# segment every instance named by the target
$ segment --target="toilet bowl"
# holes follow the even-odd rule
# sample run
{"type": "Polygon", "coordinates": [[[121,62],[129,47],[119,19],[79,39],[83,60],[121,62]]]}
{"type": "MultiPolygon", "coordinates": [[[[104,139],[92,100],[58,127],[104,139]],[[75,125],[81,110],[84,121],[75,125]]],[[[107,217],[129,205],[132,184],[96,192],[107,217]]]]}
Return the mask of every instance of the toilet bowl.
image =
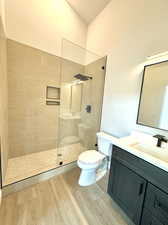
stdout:
{"type": "Polygon", "coordinates": [[[88,186],[95,183],[99,180],[106,174],[109,167],[109,160],[111,153],[111,144],[112,144],[109,139],[107,139],[103,132],[97,134],[98,142],[98,151],[94,150],[88,150],[80,154],[78,158],[77,164],[81,171],[80,177],[78,182],[80,186],[88,186]]]}
{"type": "Polygon", "coordinates": [[[106,156],[102,154],[95,150],[89,150],[80,154],[79,158],[78,159],[77,163],[79,167],[80,169],[81,167],[81,172],[79,180],[79,182],[78,182],[80,186],[87,186],[92,184],[96,182],[98,178],[96,172],[98,168],[99,168],[103,161],[106,157],[106,156]]]}

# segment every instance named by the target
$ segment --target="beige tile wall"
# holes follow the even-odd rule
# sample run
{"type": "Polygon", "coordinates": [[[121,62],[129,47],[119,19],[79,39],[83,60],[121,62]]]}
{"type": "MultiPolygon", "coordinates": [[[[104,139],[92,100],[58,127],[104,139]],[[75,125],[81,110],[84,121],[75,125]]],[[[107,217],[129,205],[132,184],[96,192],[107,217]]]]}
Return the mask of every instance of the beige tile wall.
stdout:
{"type": "Polygon", "coordinates": [[[57,147],[59,106],[51,105],[46,105],[46,86],[53,86],[60,87],[60,58],[46,53],[44,52],[16,42],[8,39],[8,74],[9,96],[9,158],[15,157],[23,155],[55,148],[57,147]]]}
{"type": "Polygon", "coordinates": [[[64,84],[72,81],[74,75],[81,72],[84,73],[84,66],[73,62],[69,60],[62,59],[58,57],[16,42],[12,40],[8,40],[8,74],[9,96],[9,158],[17,157],[28,154],[47,150],[56,148],[58,143],[58,139],[62,139],[66,136],[72,135],[77,136],[77,123],[71,120],[65,121],[59,118],[60,110],[60,106],[48,106],[45,101],[46,93],[46,86],[52,86],[61,87],[61,110],[67,110],[67,100],[69,97],[66,92],[64,96],[63,90],[64,84]]]}
{"type": "Polygon", "coordinates": [[[94,144],[96,143],[96,132],[99,131],[101,114],[102,100],[104,84],[105,71],[101,69],[106,63],[106,58],[102,58],[86,66],[52,55],[42,51],[16,42],[11,40],[7,41],[8,46],[7,50],[8,56],[8,67],[9,107],[9,158],[21,156],[37,152],[44,151],[55,148],[62,145],[63,141],[68,137],[78,137],[78,124],[82,123],[91,128],[87,132],[86,142],[88,148],[94,148],[94,144]],[[70,93],[68,87],[66,85],[71,83],[74,79],[73,76],[78,73],[89,74],[94,78],[83,83],[82,106],[81,119],[69,120],[60,118],[60,115],[70,112],[70,93]],[[61,87],[61,106],[46,105],[46,86],[52,86],[61,87]],[[92,105],[92,114],[86,113],[85,108],[87,104],[92,105]]]}
{"type": "Polygon", "coordinates": [[[8,156],[8,100],[7,81],[7,69],[6,50],[6,45],[7,45],[2,23],[1,18],[0,19],[0,144],[2,160],[2,168],[3,180],[4,180],[6,172],[8,156]]]}
{"type": "Polygon", "coordinates": [[[66,59],[62,59],[61,62],[61,86],[62,90],[61,95],[61,106],[60,113],[70,113],[71,111],[70,107],[71,103],[71,88],[70,84],[71,84],[74,79],[75,81],[74,75],[81,73],[83,74],[85,69],[85,68],[83,65],[75,63],[71,61],[66,59]]]}
{"type": "MultiPolygon", "coordinates": [[[[84,72],[85,67],[83,65],[75,63],[69,60],[62,59],[61,64],[61,101],[60,114],[63,115],[69,113],[71,113],[71,88],[72,81],[75,80],[74,75],[81,73],[83,74],[84,72]]],[[[78,122],[79,124],[81,120],[79,119],[64,119],[62,118],[64,117],[60,118],[60,125],[59,129],[60,139],[60,146],[62,146],[66,145],[72,141],[67,141],[67,137],[78,137],[78,122]]]]}
{"type": "Polygon", "coordinates": [[[101,114],[103,97],[104,87],[105,71],[101,68],[106,66],[106,56],[89,64],[85,66],[79,65],[74,67],[72,62],[63,60],[62,65],[62,84],[63,90],[61,94],[62,102],[60,110],[62,114],[71,112],[70,105],[71,99],[71,87],[70,85],[74,79],[74,75],[79,73],[88,75],[93,77],[93,79],[86,81],[82,83],[83,88],[82,89],[82,97],[81,114],[80,112],[81,118],[79,119],[60,119],[60,146],[68,144],[68,142],[72,141],[75,137],[82,138],[82,144],[89,149],[95,149],[96,137],[96,133],[99,131],[100,127],[101,114]],[[78,130],[78,125],[83,123],[83,136],[79,137],[78,130]],[[91,105],[92,109],[91,113],[87,113],[85,109],[87,105],[91,105]]]}

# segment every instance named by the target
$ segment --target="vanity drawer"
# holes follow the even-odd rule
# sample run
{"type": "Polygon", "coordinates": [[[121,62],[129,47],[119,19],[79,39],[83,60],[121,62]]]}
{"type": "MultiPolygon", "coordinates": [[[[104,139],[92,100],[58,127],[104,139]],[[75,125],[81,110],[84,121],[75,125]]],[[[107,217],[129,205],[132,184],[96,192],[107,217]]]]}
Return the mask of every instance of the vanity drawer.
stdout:
{"type": "Polygon", "coordinates": [[[148,183],[146,196],[145,201],[145,208],[147,208],[150,212],[153,215],[163,224],[167,225],[168,223],[168,194],[167,194],[156,187],[149,183],[148,183]]]}

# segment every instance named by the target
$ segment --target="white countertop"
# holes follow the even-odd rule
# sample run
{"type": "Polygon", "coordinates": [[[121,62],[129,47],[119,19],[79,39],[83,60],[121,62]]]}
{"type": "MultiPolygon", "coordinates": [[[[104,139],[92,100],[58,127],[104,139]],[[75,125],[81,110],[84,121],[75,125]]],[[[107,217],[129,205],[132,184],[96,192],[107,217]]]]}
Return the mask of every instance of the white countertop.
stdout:
{"type": "Polygon", "coordinates": [[[159,148],[155,147],[156,145],[157,140],[150,135],[146,134],[143,134],[139,136],[138,136],[136,132],[136,135],[132,135],[125,137],[121,138],[117,138],[113,136],[107,134],[103,132],[98,133],[98,135],[100,135],[107,138],[107,139],[111,141],[112,144],[117,146],[130,153],[140,158],[165,171],[168,172],[168,150],[167,146],[165,150],[165,148],[159,148]],[[141,138],[147,142],[150,142],[156,150],[155,151],[158,149],[158,150],[162,156],[162,151],[166,152],[167,156],[166,161],[162,160],[157,157],[151,155],[150,152],[144,152],[134,147],[134,145],[139,144],[141,138]]]}

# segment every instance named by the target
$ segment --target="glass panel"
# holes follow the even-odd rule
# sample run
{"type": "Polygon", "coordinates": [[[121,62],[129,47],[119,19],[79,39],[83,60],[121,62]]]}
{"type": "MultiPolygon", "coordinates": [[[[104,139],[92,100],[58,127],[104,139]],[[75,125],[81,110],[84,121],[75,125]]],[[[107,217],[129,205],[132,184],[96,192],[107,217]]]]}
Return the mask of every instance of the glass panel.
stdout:
{"type": "Polygon", "coordinates": [[[19,43],[8,39],[8,101],[9,123],[9,141],[8,166],[6,176],[3,185],[6,185],[46,171],[58,167],[57,160],[57,146],[59,122],[60,84],[60,57],[55,56],[42,51],[19,43]]]}
{"type": "Polygon", "coordinates": [[[96,133],[100,130],[100,125],[102,102],[104,87],[105,70],[104,70],[106,62],[106,57],[102,58],[64,39],[62,43],[61,74],[61,86],[60,115],[59,138],[59,149],[58,147],[59,163],[62,164],[66,164],[77,160],[80,153],[87,150],[92,149],[96,149],[96,133]]]}

